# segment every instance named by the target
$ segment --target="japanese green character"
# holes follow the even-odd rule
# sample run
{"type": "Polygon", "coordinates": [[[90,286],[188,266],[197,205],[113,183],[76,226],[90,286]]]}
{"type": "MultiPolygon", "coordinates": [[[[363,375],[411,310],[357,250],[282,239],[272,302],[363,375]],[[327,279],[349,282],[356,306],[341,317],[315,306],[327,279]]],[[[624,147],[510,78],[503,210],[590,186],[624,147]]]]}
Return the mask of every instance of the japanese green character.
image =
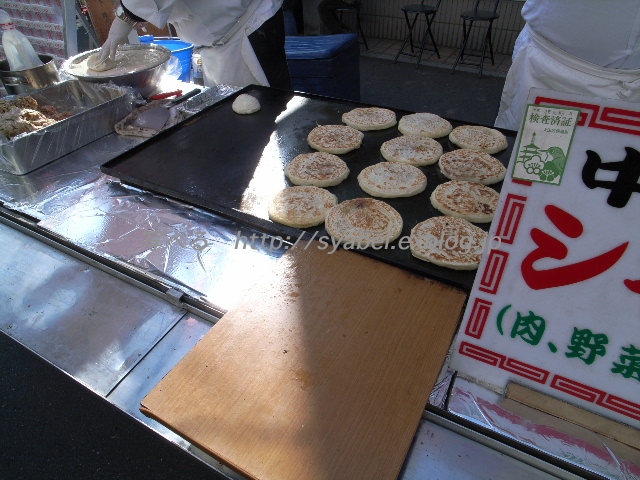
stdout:
{"type": "Polygon", "coordinates": [[[571,340],[571,344],[567,346],[569,351],[565,353],[566,357],[571,358],[579,358],[584,361],[587,365],[591,365],[595,360],[597,356],[604,356],[606,353],[605,345],[608,345],[608,337],[604,334],[594,334],[588,329],[578,330],[575,326],[571,340]]]}
{"type": "Polygon", "coordinates": [[[620,355],[620,363],[613,362],[614,368],[611,369],[612,372],[620,374],[625,378],[633,378],[640,381],[640,349],[631,344],[628,348],[622,347],[622,350],[628,353],[628,355],[620,355]]]}
{"type": "Polygon", "coordinates": [[[545,327],[546,327],[544,318],[538,316],[530,310],[528,316],[523,316],[519,311],[517,314],[517,318],[512,328],[511,333],[512,338],[519,336],[526,342],[532,345],[537,345],[540,341],[544,333],[545,327]]]}

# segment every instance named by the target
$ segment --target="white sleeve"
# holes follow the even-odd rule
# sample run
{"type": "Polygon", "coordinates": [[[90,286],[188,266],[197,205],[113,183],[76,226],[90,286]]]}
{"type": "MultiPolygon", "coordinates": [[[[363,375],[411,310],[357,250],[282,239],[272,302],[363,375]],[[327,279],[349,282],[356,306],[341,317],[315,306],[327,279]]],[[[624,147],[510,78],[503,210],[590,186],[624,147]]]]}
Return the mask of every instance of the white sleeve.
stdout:
{"type": "Polygon", "coordinates": [[[135,15],[144,19],[156,27],[161,29],[165,27],[176,2],[176,0],[121,0],[126,9],[135,15]]]}

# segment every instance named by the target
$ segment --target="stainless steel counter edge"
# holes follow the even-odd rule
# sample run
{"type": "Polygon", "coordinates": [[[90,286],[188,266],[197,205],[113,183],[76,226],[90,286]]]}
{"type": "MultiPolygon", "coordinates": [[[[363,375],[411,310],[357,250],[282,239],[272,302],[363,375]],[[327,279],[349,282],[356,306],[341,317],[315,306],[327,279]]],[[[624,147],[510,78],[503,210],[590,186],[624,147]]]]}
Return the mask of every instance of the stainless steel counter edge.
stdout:
{"type": "Polygon", "coordinates": [[[35,222],[20,217],[0,206],[0,222],[30,236],[35,239],[128,283],[135,287],[159,297],[171,304],[215,323],[226,311],[220,307],[207,304],[174,286],[165,284],[160,281],[155,281],[147,275],[142,274],[124,263],[118,263],[92,253],[48,231],[39,228],[35,222]]]}

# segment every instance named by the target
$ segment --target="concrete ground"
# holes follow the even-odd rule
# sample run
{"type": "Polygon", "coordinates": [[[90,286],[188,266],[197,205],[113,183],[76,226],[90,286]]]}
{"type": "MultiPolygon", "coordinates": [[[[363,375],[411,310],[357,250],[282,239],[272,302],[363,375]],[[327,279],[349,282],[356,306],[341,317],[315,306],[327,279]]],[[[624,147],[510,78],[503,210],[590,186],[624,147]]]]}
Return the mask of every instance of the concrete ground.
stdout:
{"type": "MultiPolygon", "coordinates": [[[[495,55],[495,67],[487,59],[483,77],[479,78],[478,67],[465,65],[458,68],[455,73],[451,73],[451,68],[457,55],[457,50],[444,47],[440,49],[440,58],[433,52],[425,51],[418,67],[415,58],[401,55],[396,63],[394,60],[402,42],[372,38],[367,40],[369,47],[367,51],[360,42],[361,54],[360,68],[361,82],[361,102],[370,104],[395,108],[416,112],[429,112],[450,119],[491,126],[497,114],[506,74],[510,65],[510,57],[503,55],[495,55]]],[[[410,51],[407,45],[404,51],[410,51]]]]}

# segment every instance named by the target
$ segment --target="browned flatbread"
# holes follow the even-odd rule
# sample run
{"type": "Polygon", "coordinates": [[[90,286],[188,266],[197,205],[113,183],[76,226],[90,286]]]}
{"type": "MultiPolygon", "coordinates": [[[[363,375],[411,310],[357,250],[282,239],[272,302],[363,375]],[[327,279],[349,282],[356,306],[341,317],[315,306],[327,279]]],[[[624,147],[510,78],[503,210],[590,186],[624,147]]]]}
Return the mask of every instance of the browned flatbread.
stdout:
{"type": "Polygon", "coordinates": [[[488,236],[486,232],[472,224],[468,221],[460,218],[447,216],[440,216],[431,218],[417,224],[412,230],[410,236],[410,249],[413,256],[440,266],[458,270],[473,270],[478,268],[488,236]]]}
{"type": "Polygon", "coordinates": [[[310,147],[316,150],[334,154],[342,154],[347,153],[360,147],[364,136],[362,132],[346,125],[323,125],[314,128],[308,135],[307,140],[310,147]]]}
{"type": "Polygon", "coordinates": [[[484,152],[467,149],[457,149],[450,152],[447,152],[440,157],[439,162],[440,169],[444,176],[452,180],[462,180],[476,182],[487,185],[496,183],[503,180],[507,170],[499,160],[484,152]]]}
{"type": "Polygon", "coordinates": [[[327,215],[325,222],[325,227],[330,236],[340,243],[361,248],[384,245],[396,239],[401,234],[403,223],[401,215],[393,208],[383,201],[371,198],[358,198],[345,201],[332,208],[327,215]]]}
{"type": "Polygon", "coordinates": [[[491,222],[498,204],[499,198],[498,192],[487,186],[476,182],[460,181],[455,180],[438,185],[434,190],[430,198],[432,205],[438,210],[446,215],[463,218],[471,222],[480,223],[491,222]]]}
{"type": "Polygon", "coordinates": [[[296,186],[283,189],[274,196],[269,205],[268,210],[270,219],[276,222],[286,225],[298,228],[305,228],[318,225],[324,222],[328,211],[337,204],[337,197],[326,190],[313,186],[296,186]]]}
{"type": "Polygon", "coordinates": [[[404,135],[384,142],[381,147],[381,154],[387,161],[400,163],[404,163],[416,166],[422,166],[436,163],[443,152],[443,147],[437,140],[427,137],[412,135],[404,135]]]}
{"type": "Polygon", "coordinates": [[[382,162],[367,167],[362,170],[358,176],[358,182],[361,189],[370,195],[377,197],[389,198],[400,197],[407,197],[415,195],[422,192],[426,188],[427,182],[427,176],[418,168],[408,164],[388,162],[382,162]]]}
{"type": "Polygon", "coordinates": [[[396,115],[392,110],[378,107],[371,107],[367,108],[356,108],[342,115],[342,121],[347,125],[361,131],[378,130],[389,128],[397,124],[396,115]]]}
{"type": "Polygon", "coordinates": [[[398,127],[399,131],[405,135],[414,135],[432,138],[439,138],[448,135],[452,130],[452,126],[449,121],[437,115],[430,113],[414,113],[402,117],[399,122],[398,127]]]}
{"type": "Polygon", "coordinates": [[[495,129],[483,126],[463,125],[453,129],[449,135],[449,140],[460,148],[464,148],[481,151],[491,154],[496,153],[507,148],[508,144],[505,135],[495,129]]]}
{"type": "Polygon", "coordinates": [[[335,155],[323,151],[297,155],[285,168],[285,174],[294,185],[310,185],[320,187],[325,187],[338,185],[348,176],[350,171],[346,163],[341,159],[335,155]]]}

